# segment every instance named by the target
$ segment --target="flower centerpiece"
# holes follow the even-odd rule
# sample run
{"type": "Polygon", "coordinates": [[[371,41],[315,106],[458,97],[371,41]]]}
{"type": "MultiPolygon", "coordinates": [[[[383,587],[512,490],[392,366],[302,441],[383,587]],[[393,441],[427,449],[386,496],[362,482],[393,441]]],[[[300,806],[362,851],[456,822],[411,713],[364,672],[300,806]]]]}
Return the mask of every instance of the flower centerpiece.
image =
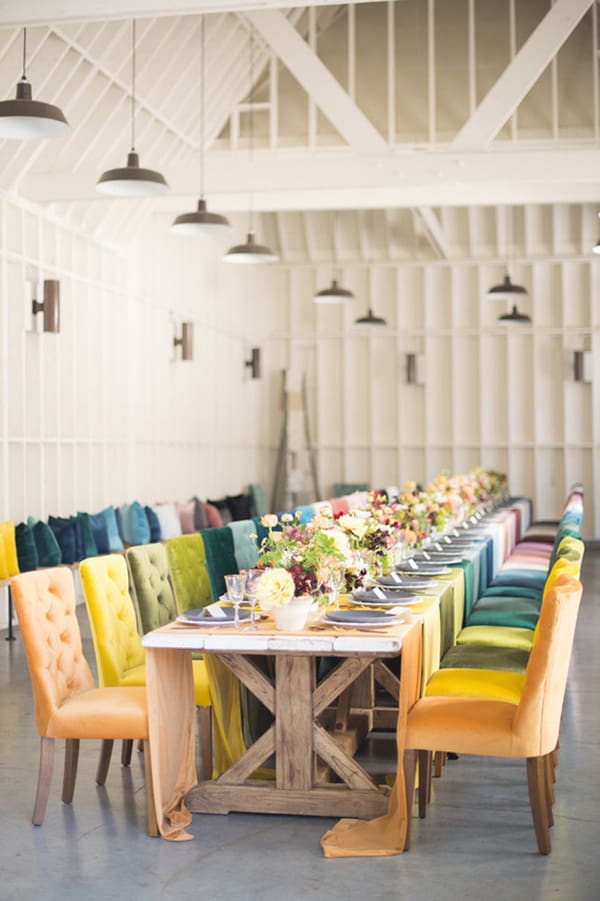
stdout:
{"type": "Polygon", "coordinates": [[[332,516],[324,508],[310,523],[301,523],[299,513],[282,515],[281,520],[274,514],[264,515],[260,523],[269,531],[260,544],[257,567],[265,570],[258,587],[257,600],[262,610],[272,611],[275,618],[284,619],[284,614],[278,613],[279,608],[297,605],[300,598],[307,598],[309,607],[314,599],[325,599],[328,583],[333,573],[345,571],[349,546],[347,538],[343,531],[337,527],[332,516]]]}

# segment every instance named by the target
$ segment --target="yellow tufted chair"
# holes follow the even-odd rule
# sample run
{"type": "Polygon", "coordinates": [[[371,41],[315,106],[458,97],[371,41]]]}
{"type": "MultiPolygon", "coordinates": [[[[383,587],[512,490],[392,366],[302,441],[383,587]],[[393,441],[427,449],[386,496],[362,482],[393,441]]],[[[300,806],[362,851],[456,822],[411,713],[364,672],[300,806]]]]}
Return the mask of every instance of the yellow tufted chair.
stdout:
{"type": "MultiPolygon", "coordinates": [[[[34,697],[36,726],[41,739],[40,765],[33,817],[33,825],[41,825],[45,814],[51,781],[56,737],[66,739],[66,747],[62,799],[64,803],[71,803],[75,787],[80,739],[102,739],[102,751],[96,777],[97,783],[103,785],[106,780],[114,739],[143,740],[146,772],[149,773],[147,708],[145,691],[142,687],[96,688],[89,666],[83,654],[80,633],[75,611],[75,593],[72,573],[66,567],[23,573],[12,580],[13,597],[28,663],[34,697]]],[[[146,786],[149,834],[156,835],[157,829],[149,778],[146,786]]]]}
{"type": "MultiPolygon", "coordinates": [[[[536,636],[525,675],[521,679],[520,691],[513,697],[426,696],[418,700],[409,711],[407,721],[405,765],[410,782],[413,778],[415,753],[419,751],[419,766],[429,767],[425,757],[440,747],[451,748],[460,754],[526,759],[530,802],[539,852],[547,855],[551,850],[549,828],[553,823],[552,813],[551,758],[557,742],[562,708],[582,586],[574,576],[565,574],[556,580],[544,597],[536,636]]],[[[427,792],[426,781],[420,779],[420,791],[427,792]]],[[[407,785],[407,796],[412,798],[412,786],[407,785]]]]}
{"type": "MultiPolygon", "coordinates": [[[[92,633],[100,684],[104,686],[145,686],[145,653],[137,627],[135,610],[129,592],[129,581],[127,564],[124,556],[120,553],[87,559],[81,562],[79,569],[92,633]]],[[[205,669],[201,661],[194,661],[194,676],[196,703],[199,708],[207,708],[210,716],[210,697],[205,669]]],[[[126,763],[131,754],[131,745],[124,745],[122,755],[122,762],[126,763]]],[[[212,763],[202,758],[203,773],[211,772],[212,763]]],[[[204,715],[199,713],[201,733],[204,715]]]]}

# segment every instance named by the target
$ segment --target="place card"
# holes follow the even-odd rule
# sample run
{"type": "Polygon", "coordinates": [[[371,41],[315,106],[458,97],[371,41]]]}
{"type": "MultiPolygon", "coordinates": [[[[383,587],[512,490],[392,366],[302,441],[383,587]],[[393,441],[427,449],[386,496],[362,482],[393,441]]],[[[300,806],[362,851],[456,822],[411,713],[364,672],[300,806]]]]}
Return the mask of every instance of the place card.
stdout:
{"type": "MultiPolygon", "coordinates": [[[[444,539],[445,543],[451,545],[452,543],[452,542],[449,536],[445,536],[444,539]]],[[[457,531],[455,530],[454,530],[455,534],[460,534],[455,532],[457,531]]]]}
{"type": "Polygon", "coordinates": [[[397,571],[396,573],[395,571],[391,573],[391,577],[396,584],[401,584],[402,582],[401,578],[399,577],[397,571]]]}
{"type": "Polygon", "coordinates": [[[204,608],[207,615],[219,619],[223,619],[227,618],[227,615],[219,603],[214,603],[209,605],[204,608]]]}
{"type": "Polygon", "coordinates": [[[373,588],[373,593],[381,600],[386,600],[386,595],[384,591],[380,588],[377,586],[373,588]]]}
{"type": "Polygon", "coordinates": [[[418,570],[418,566],[413,559],[409,559],[408,562],[409,567],[413,570],[416,571],[418,570]]]}

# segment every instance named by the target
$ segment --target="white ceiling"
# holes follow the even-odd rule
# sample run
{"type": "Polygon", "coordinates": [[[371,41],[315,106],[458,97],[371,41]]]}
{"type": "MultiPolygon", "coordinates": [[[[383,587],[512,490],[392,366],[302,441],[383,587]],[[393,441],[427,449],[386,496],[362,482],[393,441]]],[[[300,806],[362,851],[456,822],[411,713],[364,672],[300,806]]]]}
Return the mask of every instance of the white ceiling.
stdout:
{"type": "Polygon", "coordinates": [[[72,136],[54,143],[0,142],[0,188],[45,205],[80,227],[109,238],[133,235],[149,215],[167,225],[176,214],[195,208],[199,189],[200,134],[200,13],[207,12],[206,143],[206,191],[211,209],[228,212],[243,231],[249,202],[262,214],[260,225],[288,260],[322,260],[333,252],[354,259],[431,257],[472,258],[503,256],[506,214],[496,206],[517,205],[523,229],[517,252],[585,254],[597,227],[596,210],[600,200],[600,135],[598,5],[590,0],[462,0],[403,0],[355,4],[307,3],[298,8],[285,0],[181,0],[164,10],[158,0],[28,0],[5,0],[0,6],[0,90],[9,98],[20,75],[21,25],[28,24],[28,72],[36,98],[61,105],[73,127],[72,136]],[[129,142],[131,17],[138,18],[136,144],[143,165],[162,170],[172,189],[170,196],[156,201],[107,200],[95,194],[95,182],[103,170],[124,164],[129,142]],[[254,148],[251,161],[248,142],[248,35],[251,22],[255,37],[253,101],[254,148]]]}

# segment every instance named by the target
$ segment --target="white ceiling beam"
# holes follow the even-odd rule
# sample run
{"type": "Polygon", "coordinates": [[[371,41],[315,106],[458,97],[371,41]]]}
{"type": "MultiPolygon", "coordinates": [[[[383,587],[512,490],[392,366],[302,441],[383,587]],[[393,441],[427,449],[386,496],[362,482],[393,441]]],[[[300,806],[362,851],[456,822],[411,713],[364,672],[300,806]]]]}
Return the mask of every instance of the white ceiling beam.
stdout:
{"type": "Polygon", "coordinates": [[[421,224],[425,236],[431,245],[435,253],[442,259],[448,259],[449,255],[447,243],[445,235],[441,225],[433,210],[429,207],[420,206],[414,210],[421,224]]]}
{"type": "Polygon", "coordinates": [[[247,17],[261,35],[278,55],[282,62],[317,105],[330,122],[357,152],[368,154],[379,153],[384,155],[389,145],[331,73],[282,13],[275,10],[261,10],[248,13],[247,17]]]}
{"type": "MultiPolygon", "coordinates": [[[[308,154],[302,150],[256,150],[251,162],[246,151],[211,152],[206,155],[206,184],[210,185],[211,205],[222,209],[239,209],[237,197],[244,196],[242,208],[246,208],[249,185],[258,209],[277,209],[274,198],[279,198],[288,210],[293,202],[301,209],[310,209],[314,202],[306,203],[304,193],[338,198],[342,208],[355,207],[357,196],[366,198],[359,207],[368,206],[369,191],[390,191],[389,206],[442,206],[446,197],[460,197],[461,191],[480,191],[479,204],[511,203],[515,200],[485,200],[485,185],[505,186],[513,198],[522,190],[543,203],[542,191],[549,186],[555,186],[551,196],[565,197],[572,193],[574,202],[587,190],[589,202],[596,202],[600,196],[600,182],[597,176],[600,165],[600,149],[575,149],[562,146],[540,153],[538,148],[518,151],[500,150],[465,153],[425,153],[366,158],[342,148],[321,149],[308,154]],[[433,200],[402,200],[421,196],[433,196],[433,200]],[[350,203],[344,200],[344,191],[355,199],[350,203]]],[[[94,190],[97,171],[73,172],[69,169],[60,171],[31,172],[21,188],[29,200],[42,203],[100,199],[94,190]]],[[[197,178],[195,167],[168,164],[161,168],[172,189],[169,200],[175,199],[174,208],[181,204],[181,197],[191,202],[197,178]]],[[[324,208],[321,199],[314,208],[324,208]]]]}
{"type": "Polygon", "coordinates": [[[549,64],[595,0],[557,0],[518,52],[467,122],[458,133],[454,141],[456,147],[476,147],[485,145],[492,141],[549,64]]]}
{"type": "MultiPolygon", "coordinates": [[[[28,0],[27,4],[20,0],[4,0],[0,5],[0,25],[18,26],[64,22],[82,22],[153,17],[196,15],[203,13],[242,12],[259,8],[287,9],[299,6],[297,0],[177,0],[170,4],[165,4],[164,0],[88,0],[84,3],[79,0],[28,0]]],[[[339,0],[303,0],[302,6],[339,6],[339,0]]],[[[379,0],[360,0],[361,3],[381,2],[379,0]]]]}

